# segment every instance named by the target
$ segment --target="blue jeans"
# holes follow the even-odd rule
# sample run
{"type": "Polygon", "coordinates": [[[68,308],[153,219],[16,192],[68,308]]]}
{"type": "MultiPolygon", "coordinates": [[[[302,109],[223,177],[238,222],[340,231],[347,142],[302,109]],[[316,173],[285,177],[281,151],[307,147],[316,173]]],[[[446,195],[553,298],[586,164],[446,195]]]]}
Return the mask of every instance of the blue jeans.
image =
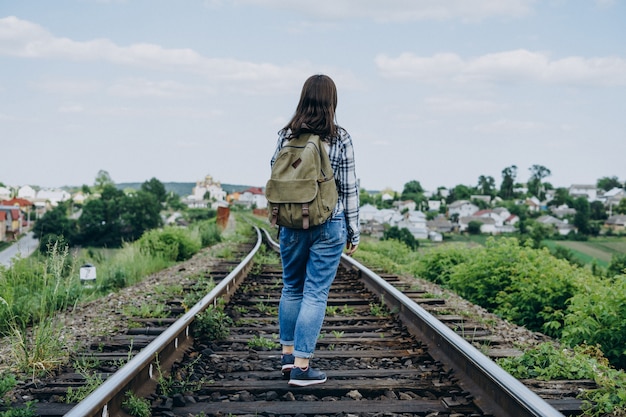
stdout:
{"type": "Polygon", "coordinates": [[[326,305],[330,287],[335,277],[342,252],[347,240],[347,233],[344,213],[342,212],[320,225],[306,230],[281,228],[279,239],[283,271],[283,287],[279,307],[280,344],[285,345],[294,345],[294,357],[312,358],[325,315],[326,305]]]}

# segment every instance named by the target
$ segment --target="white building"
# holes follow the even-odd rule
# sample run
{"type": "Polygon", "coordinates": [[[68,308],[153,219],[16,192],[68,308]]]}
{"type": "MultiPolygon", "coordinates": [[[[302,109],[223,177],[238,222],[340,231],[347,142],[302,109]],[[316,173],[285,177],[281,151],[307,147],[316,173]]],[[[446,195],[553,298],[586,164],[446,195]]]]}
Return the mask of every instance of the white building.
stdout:
{"type": "Polygon", "coordinates": [[[196,182],[196,186],[192,190],[192,194],[187,197],[184,201],[190,207],[201,208],[208,207],[209,205],[208,201],[219,202],[225,201],[226,197],[226,192],[221,188],[221,183],[213,180],[212,176],[208,175],[203,179],[196,182]]]}
{"type": "Polygon", "coordinates": [[[17,196],[19,198],[23,198],[29,200],[34,200],[36,196],[36,192],[33,188],[28,185],[26,185],[19,188],[17,196]]]}
{"type": "Polygon", "coordinates": [[[0,186],[0,200],[7,200],[11,199],[11,191],[10,189],[6,187],[0,186]]]}
{"type": "Polygon", "coordinates": [[[242,192],[238,200],[240,204],[244,204],[251,208],[253,206],[259,209],[267,208],[267,199],[264,192],[262,188],[256,187],[252,187],[242,192]]]}
{"type": "Polygon", "coordinates": [[[57,206],[61,202],[69,200],[72,196],[67,191],[59,189],[42,189],[36,193],[36,196],[33,201],[35,205],[43,207],[49,205],[53,207],[57,206]]]}
{"type": "Polygon", "coordinates": [[[478,206],[466,200],[459,200],[452,203],[448,206],[448,216],[451,217],[456,214],[457,214],[459,218],[463,217],[467,217],[472,215],[479,210],[478,206]]]}

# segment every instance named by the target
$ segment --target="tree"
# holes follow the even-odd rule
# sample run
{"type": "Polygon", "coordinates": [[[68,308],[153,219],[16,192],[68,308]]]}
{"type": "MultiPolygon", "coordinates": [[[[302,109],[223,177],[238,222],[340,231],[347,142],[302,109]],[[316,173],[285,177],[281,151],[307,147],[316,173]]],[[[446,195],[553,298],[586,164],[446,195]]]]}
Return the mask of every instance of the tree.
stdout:
{"type": "Polygon", "coordinates": [[[359,190],[359,200],[361,205],[369,204],[373,205],[375,204],[375,200],[373,196],[368,192],[364,189],[362,188],[360,189],[359,190]]]}
{"type": "Polygon", "coordinates": [[[576,211],[573,222],[574,226],[577,227],[579,233],[586,235],[590,234],[591,230],[590,221],[590,205],[587,199],[583,197],[579,197],[574,200],[574,207],[576,211]]]}
{"type": "Polygon", "coordinates": [[[447,203],[451,203],[455,201],[462,200],[469,200],[473,194],[476,194],[476,190],[474,187],[470,187],[462,184],[458,184],[450,192],[446,201],[447,203]]]}
{"type": "Polygon", "coordinates": [[[535,196],[541,199],[545,199],[545,194],[544,189],[542,186],[542,180],[547,177],[551,175],[551,171],[544,166],[534,164],[529,169],[531,173],[530,178],[528,182],[528,190],[530,194],[535,196]]]}
{"type": "Polygon", "coordinates": [[[468,226],[467,229],[468,233],[472,235],[476,235],[481,233],[481,230],[482,222],[481,222],[475,220],[468,222],[468,226]]]}
{"type": "Polygon", "coordinates": [[[565,204],[569,207],[573,207],[573,198],[570,196],[568,188],[560,187],[555,190],[553,199],[549,203],[550,206],[560,206],[565,204]]]}
{"type": "Polygon", "coordinates": [[[604,204],[600,201],[593,201],[590,205],[590,219],[593,220],[606,220],[608,217],[604,204]]]}
{"type": "Polygon", "coordinates": [[[187,207],[182,201],[180,195],[174,192],[175,191],[171,191],[167,194],[166,199],[167,205],[170,209],[180,211],[187,209],[187,207]]]}
{"type": "Polygon", "coordinates": [[[76,221],[69,218],[67,214],[68,212],[68,202],[60,202],[58,206],[48,211],[39,219],[35,223],[33,229],[34,236],[42,241],[47,240],[46,237],[51,235],[64,237],[66,243],[70,243],[74,240],[76,233],[76,221]]]}
{"type": "Polygon", "coordinates": [[[517,175],[517,166],[513,165],[503,169],[502,174],[503,179],[501,184],[500,191],[500,197],[505,200],[513,199],[514,195],[514,188],[515,182],[517,175]]]}
{"type": "Polygon", "coordinates": [[[413,236],[409,230],[405,228],[401,228],[401,229],[396,226],[393,226],[388,229],[384,231],[382,240],[387,240],[392,239],[397,240],[407,245],[410,249],[416,250],[419,246],[419,241],[413,236]]]}
{"type": "Polygon", "coordinates": [[[614,188],[621,188],[622,184],[616,176],[611,176],[613,177],[603,177],[597,180],[597,188],[606,191],[608,191],[614,188]]]}
{"type": "Polygon", "coordinates": [[[141,190],[153,194],[159,203],[165,203],[167,195],[164,184],[153,176],[149,181],[145,181],[141,186],[141,190]]]}
{"type": "Polygon", "coordinates": [[[554,232],[554,227],[550,225],[544,224],[534,221],[528,223],[531,223],[529,234],[534,248],[538,249],[543,246],[542,241],[546,239],[551,236],[554,232]]]}
{"type": "Polygon", "coordinates": [[[163,223],[160,214],[161,204],[153,193],[141,190],[137,192],[129,195],[125,195],[119,202],[120,206],[120,239],[123,241],[133,241],[141,237],[145,231],[160,227],[163,223]]]}
{"type": "Polygon", "coordinates": [[[404,185],[404,188],[401,195],[401,200],[410,200],[415,201],[418,205],[422,202],[427,200],[424,195],[424,190],[419,181],[413,180],[404,185]]]}
{"type": "Polygon", "coordinates": [[[104,170],[100,170],[97,175],[94,184],[94,188],[96,192],[102,192],[102,191],[105,187],[110,186],[115,184],[111,178],[108,172],[104,170]]]}
{"type": "Polygon", "coordinates": [[[477,185],[478,190],[482,195],[486,195],[495,196],[495,182],[494,177],[481,175],[478,180],[478,187],[477,185]]]}
{"type": "Polygon", "coordinates": [[[420,194],[424,192],[424,190],[419,181],[413,180],[405,184],[404,187],[402,194],[403,196],[406,194],[420,194]]]}
{"type": "Polygon", "coordinates": [[[106,247],[120,247],[124,241],[135,241],[147,230],[161,226],[163,221],[160,216],[161,204],[152,193],[142,190],[126,195],[113,185],[107,184],[102,191],[100,199],[89,200],[85,205],[81,216],[78,221],[79,237],[78,241],[85,246],[106,247]]]}
{"type": "Polygon", "coordinates": [[[101,198],[89,200],[84,206],[82,213],[78,221],[78,243],[86,246],[103,247],[119,247],[122,243],[121,234],[120,211],[121,206],[120,201],[124,195],[122,191],[118,190],[112,185],[106,185],[102,193],[101,198]]]}

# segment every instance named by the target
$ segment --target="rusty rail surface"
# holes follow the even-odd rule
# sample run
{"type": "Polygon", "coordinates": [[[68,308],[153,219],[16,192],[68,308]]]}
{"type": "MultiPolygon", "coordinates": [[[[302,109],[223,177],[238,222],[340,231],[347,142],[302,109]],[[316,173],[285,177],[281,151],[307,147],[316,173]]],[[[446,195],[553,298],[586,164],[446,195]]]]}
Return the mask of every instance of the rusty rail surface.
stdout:
{"type": "Polygon", "coordinates": [[[197,315],[211,305],[216,305],[218,299],[223,298],[227,299],[234,291],[247,274],[252,265],[252,260],[262,244],[262,238],[260,230],[256,228],[257,237],[256,244],[253,249],[236,268],[211,291],[170,327],[140,352],[117,372],[105,381],[102,385],[69,411],[65,416],[70,417],[115,416],[120,411],[124,393],[129,390],[136,392],[152,384],[153,374],[156,369],[158,360],[159,366],[165,366],[174,361],[177,356],[182,356],[184,348],[190,340],[190,326],[197,315]]]}

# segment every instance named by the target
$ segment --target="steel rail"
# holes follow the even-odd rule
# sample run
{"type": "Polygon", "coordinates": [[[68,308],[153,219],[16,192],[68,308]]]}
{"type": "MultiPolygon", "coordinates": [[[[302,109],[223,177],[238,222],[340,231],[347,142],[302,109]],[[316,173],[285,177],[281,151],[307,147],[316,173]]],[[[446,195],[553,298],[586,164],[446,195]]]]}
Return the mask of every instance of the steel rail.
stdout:
{"type": "MultiPolygon", "coordinates": [[[[485,412],[497,417],[565,417],[561,413],[479,351],[464,339],[384,279],[354,259],[343,254],[341,262],[346,268],[360,271],[361,276],[364,280],[366,287],[378,295],[391,311],[397,312],[408,329],[428,346],[430,355],[436,360],[453,367],[455,374],[460,375],[459,384],[474,396],[475,403],[485,412]]],[[[267,241],[279,252],[279,246],[264,228],[267,241]]]]}
{"type": "Polygon", "coordinates": [[[433,358],[453,367],[454,372],[465,377],[459,378],[459,384],[474,396],[474,401],[482,410],[495,416],[536,417],[565,417],[560,412],[504,370],[460,336],[388,282],[369,269],[350,257],[342,254],[342,262],[345,266],[358,269],[363,277],[367,287],[380,296],[382,301],[393,311],[397,311],[403,321],[429,348],[429,352],[433,358]]]}
{"type": "Polygon", "coordinates": [[[64,417],[87,417],[117,415],[121,408],[124,394],[129,390],[133,392],[158,376],[153,374],[155,367],[167,362],[171,362],[171,357],[177,354],[182,356],[184,347],[191,342],[190,327],[196,316],[211,305],[216,305],[218,299],[223,298],[228,299],[252,267],[252,260],[262,244],[262,238],[259,228],[255,227],[257,236],[254,248],[234,270],[217,284],[213,289],[171,326],[154,340],[88,396],[66,413],[64,417]]]}

